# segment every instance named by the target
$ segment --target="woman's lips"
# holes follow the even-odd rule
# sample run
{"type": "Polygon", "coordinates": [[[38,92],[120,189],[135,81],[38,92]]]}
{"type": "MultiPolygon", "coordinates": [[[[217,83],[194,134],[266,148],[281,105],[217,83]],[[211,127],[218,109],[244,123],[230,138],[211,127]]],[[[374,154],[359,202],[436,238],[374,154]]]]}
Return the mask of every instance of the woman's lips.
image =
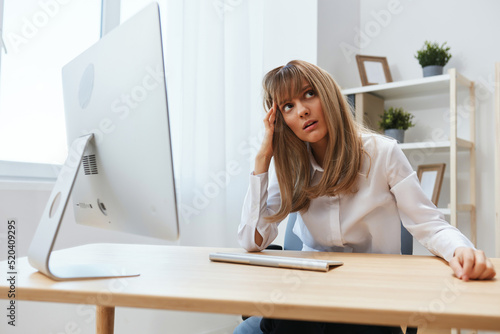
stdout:
{"type": "Polygon", "coordinates": [[[314,122],[304,128],[304,131],[311,131],[315,129],[317,127],[318,123],[319,122],[315,121],[314,122]]]}

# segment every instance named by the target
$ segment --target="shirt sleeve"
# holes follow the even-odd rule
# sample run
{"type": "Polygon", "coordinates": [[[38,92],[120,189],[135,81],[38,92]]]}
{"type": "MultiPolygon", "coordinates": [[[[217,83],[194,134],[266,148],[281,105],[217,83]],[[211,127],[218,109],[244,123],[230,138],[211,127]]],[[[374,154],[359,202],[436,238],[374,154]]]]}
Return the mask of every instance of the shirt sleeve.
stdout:
{"type": "Polygon", "coordinates": [[[474,248],[474,246],[458,229],[452,226],[445,220],[443,215],[425,194],[422,189],[416,173],[412,168],[406,157],[398,145],[394,142],[388,152],[386,165],[388,182],[391,192],[395,197],[398,209],[403,225],[414,237],[432,253],[443,258],[447,261],[451,260],[456,248],[461,247],[469,247],[474,248]]]}
{"type": "Polygon", "coordinates": [[[264,249],[275,239],[278,234],[278,223],[271,223],[263,218],[274,215],[279,209],[281,202],[279,187],[275,173],[271,171],[270,172],[257,175],[250,174],[250,182],[244,202],[242,212],[241,221],[238,230],[238,240],[241,246],[248,251],[259,251],[264,249]],[[262,244],[258,246],[255,242],[255,229],[259,232],[263,238],[262,244]]]}

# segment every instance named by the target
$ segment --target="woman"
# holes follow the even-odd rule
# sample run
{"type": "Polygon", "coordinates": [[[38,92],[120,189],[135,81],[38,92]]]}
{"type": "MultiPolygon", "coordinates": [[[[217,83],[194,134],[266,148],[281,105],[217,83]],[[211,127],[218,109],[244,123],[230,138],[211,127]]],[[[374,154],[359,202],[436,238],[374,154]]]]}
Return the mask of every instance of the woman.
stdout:
{"type": "MultiPolygon", "coordinates": [[[[265,137],[256,158],[238,232],[239,243],[249,251],[258,251],[267,247],[277,236],[277,225],[291,212],[299,212],[294,231],[303,242],[303,250],[400,254],[400,221],[414,237],[434,254],[447,260],[457,277],[465,281],[472,279],[492,279],[496,272],[484,252],[475,249],[471,242],[458,230],[447,223],[442,215],[422,191],[415,173],[395,141],[366,130],[353,120],[352,113],[338,86],[327,72],[307,62],[296,60],[270,71],[264,78],[264,103],[268,110],[264,120],[265,137]],[[272,157],[274,162],[276,173],[268,173],[272,157]]],[[[289,333],[293,332],[322,333],[338,332],[345,333],[371,332],[390,333],[392,328],[325,324],[264,319],[260,326],[265,333],[289,333]]]]}

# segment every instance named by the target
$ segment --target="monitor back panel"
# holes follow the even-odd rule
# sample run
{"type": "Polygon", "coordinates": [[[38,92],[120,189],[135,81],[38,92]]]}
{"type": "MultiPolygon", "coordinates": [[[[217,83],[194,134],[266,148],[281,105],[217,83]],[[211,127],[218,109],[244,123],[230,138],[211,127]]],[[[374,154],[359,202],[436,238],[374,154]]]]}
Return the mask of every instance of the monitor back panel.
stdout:
{"type": "MultiPolygon", "coordinates": [[[[104,228],[172,240],[178,238],[178,221],[173,171],[164,67],[158,6],[153,3],[109,33],[63,68],[63,85],[67,132],[69,145],[75,138],[88,133],[94,133],[94,143],[86,150],[72,194],[75,216],[78,223],[104,228]]],[[[70,162],[75,153],[69,152],[70,162]]]]}

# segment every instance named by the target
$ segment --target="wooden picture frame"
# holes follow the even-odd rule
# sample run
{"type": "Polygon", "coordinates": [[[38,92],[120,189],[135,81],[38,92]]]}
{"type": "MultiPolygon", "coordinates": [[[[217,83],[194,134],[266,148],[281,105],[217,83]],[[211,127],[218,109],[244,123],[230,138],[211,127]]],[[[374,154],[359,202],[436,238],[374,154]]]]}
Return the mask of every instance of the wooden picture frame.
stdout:
{"type": "Polygon", "coordinates": [[[361,80],[362,86],[374,85],[379,84],[392,82],[392,78],[386,57],[381,57],[362,55],[356,55],[356,59],[359,72],[361,80]]]}
{"type": "Polygon", "coordinates": [[[417,174],[422,188],[424,192],[437,207],[443,179],[446,163],[441,163],[439,164],[422,165],[418,166],[417,174]]]}

